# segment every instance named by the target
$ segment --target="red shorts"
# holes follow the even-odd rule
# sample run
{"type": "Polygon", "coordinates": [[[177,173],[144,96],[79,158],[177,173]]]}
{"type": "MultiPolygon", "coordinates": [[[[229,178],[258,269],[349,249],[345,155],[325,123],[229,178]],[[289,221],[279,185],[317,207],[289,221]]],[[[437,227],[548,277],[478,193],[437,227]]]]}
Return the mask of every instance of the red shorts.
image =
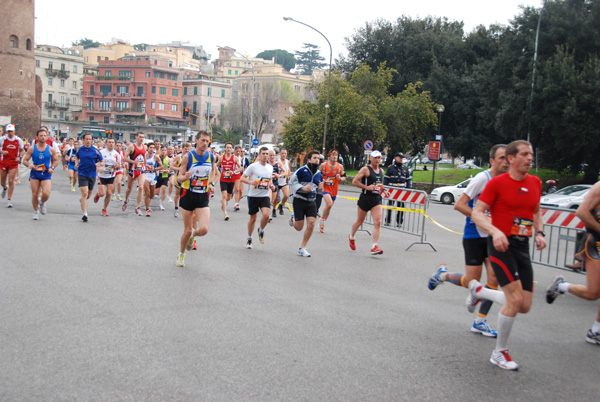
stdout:
{"type": "Polygon", "coordinates": [[[130,170],[128,175],[134,179],[135,179],[140,176],[143,172],[138,170],[130,170]]]}
{"type": "Polygon", "coordinates": [[[14,169],[18,169],[19,165],[19,162],[15,161],[7,161],[3,160],[1,161],[0,162],[0,170],[5,171],[13,170],[14,169]]]}

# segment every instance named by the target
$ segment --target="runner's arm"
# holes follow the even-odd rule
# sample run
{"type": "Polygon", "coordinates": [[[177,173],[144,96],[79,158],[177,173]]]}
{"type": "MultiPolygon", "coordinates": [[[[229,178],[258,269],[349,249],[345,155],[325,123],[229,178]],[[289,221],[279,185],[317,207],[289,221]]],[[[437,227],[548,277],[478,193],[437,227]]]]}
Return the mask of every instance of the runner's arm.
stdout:
{"type": "Polygon", "coordinates": [[[179,173],[177,177],[177,181],[181,183],[185,182],[191,178],[191,173],[187,172],[188,156],[187,154],[182,157],[181,167],[180,165],[179,169],[179,173]]]}
{"type": "Polygon", "coordinates": [[[472,211],[473,209],[467,204],[472,200],[469,196],[464,193],[463,193],[455,203],[454,207],[455,208],[453,209],[458,211],[467,217],[471,217],[472,211]]]}
{"type": "Polygon", "coordinates": [[[600,223],[596,220],[592,214],[592,210],[595,209],[600,201],[600,181],[599,183],[594,184],[584,199],[581,205],[577,208],[576,214],[580,219],[586,226],[588,228],[596,233],[600,233],[600,223]]]}
{"type": "Polygon", "coordinates": [[[541,212],[540,204],[538,203],[536,210],[534,214],[534,219],[533,226],[536,232],[535,237],[535,242],[537,250],[540,250],[546,247],[546,243],[544,235],[541,233],[543,229],[543,224],[541,212]]]}
{"type": "Polygon", "coordinates": [[[31,169],[34,167],[33,164],[28,164],[30,159],[32,155],[33,149],[31,146],[26,153],[23,159],[22,164],[27,167],[31,169]]]}
{"type": "Polygon", "coordinates": [[[362,178],[370,176],[369,172],[368,167],[362,167],[352,181],[352,185],[359,188],[366,190],[373,190],[375,189],[375,185],[367,186],[362,183],[362,178]]]}
{"type": "Polygon", "coordinates": [[[477,226],[479,228],[490,235],[493,239],[494,248],[499,251],[503,252],[507,250],[509,245],[506,235],[496,227],[492,225],[490,217],[485,215],[485,211],[489,210],[489,205],[479,199],[471,214],[471,218],[477,226]]]}

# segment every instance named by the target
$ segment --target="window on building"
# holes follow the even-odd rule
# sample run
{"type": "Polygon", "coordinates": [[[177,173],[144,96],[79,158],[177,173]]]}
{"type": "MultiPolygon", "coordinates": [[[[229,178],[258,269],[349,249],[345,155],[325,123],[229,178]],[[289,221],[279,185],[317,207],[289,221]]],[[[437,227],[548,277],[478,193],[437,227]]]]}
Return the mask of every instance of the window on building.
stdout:
{"type": "Polygon", "coordinates": [[[74,96],[73,95],[71,104],[73,105],[77,105],[77,98],[78,97],[74,96]]]}
{"type": "Polygon", "coordinates": [[[101,61],[101,56],[97,56],[97,61],[101,61]]]}
{"type": "Polygon", "coordinates": [[[177,112],[178,108],[178,105],[174,104],[172,104],[171,107],[171,111],[177,112]]]}
{"type": "Polygon", "coordinates": [[[40,60],[36,60],[36,67],[40,67],[40,60]]]}
{"type": "Polygon", "coordinates": [[[151,76],[151,71],[146,71],[145,73],[145,77],[148,78],[152,77],[151,76]]]}
{"type": "Polygon", "coordinates": [[[187,94],[187,87],[184,87],[183,90],[183,95],[186,96],[187,94]]]}
{"type": "Polygon", "coordinates": [[[66,96],[62,95],[60,97],[60,106],[63,107],[65,106],[65,97],[66,96]]]}
{"type": "Polygon", "coordinates": [[[18,37],[14,35],[11,35],[9,38],[9,47],[14,48],[18,48],[18,37]]]}
{"type": "Polygon", "coordinates": [[[105,70],[105,76],[112,76],[112,71],[110,70],[105,70]]]}
{"type": "Polygon", "coordinates": [[[73,73],[77,73],[78,71],[78,67],[77,65],[73,65],[73,73]]]}
{"type": "Polygon", "coordinates": [[[211,96],[212,90],[212,88],[208,87],[207,90],[207,96],[211,96]]]}
{"type": "Polygon", "coordinates": [[[236,62],[236,66],[239,67],[240,66],[240,62],[238,62],[240,61],[236,62]]]}
{"type": "Polygon", "coordinates": [[[77,81],[72,81],[72,89],[77,89],[77,81]]]}
{"type": "Polygon", "coordinates": [[[152,102],[151,105],[151,109],[154,110],[155,110],[155,102],[152,102]]]}
{"type": "Polygon", "coordinates": [[[53,84],[53,80],[52,78],[48,78],[48,86],[52,86],[53,84]]]}
{"type": "Polygon", "coordinates": [[[194,87],[194,95],[197,95],[198,93],[198,87],[194,87]]]}
{"type": "Polygon", "coordinates": [[[65,87],[65,80],[63,79],[61,79],[60,83],[60,87],[63,88],[65,87]]]}
{"type": "Polygon", "coordinates": [[[165,110],[165,104],[163,103],[159,103],[159,110],[165,111],[163,110],[165,110]]]}
{"type": "Polygon", "coordinates": [[[64,113],[62,110],[59,115],[59,116],[61,120],[64,119],[64,113]]]}
{"type": "Polygon", "coordinates": [[[235,70],[235,75],[238,75],[238,70],[235,70]]]}
{"type": "Polygon", "coordinates": [[[100,85],[100,87],[99,89],[103,96],[109,96],[112,91],[112,89],[111,85],[100,85]]]}
{"type": "Polygon", "coordinates": [[[177,89],[172,89],[172,96],[176,96],[175,97],[179,96],[179,90],[177,89]]]}
{"type": "Polygon", "coordinates": [[[90,87],[90,95],[94,96],[95,94],[95,87],[96,86],[92,85],[90,87]]]}
{"type": "Polygon", "coordinates": [[[129,92],[129,86],[117,86],[117,93],[122,94],[128,94],[129,92]]]}
{"type": "Polygon", "coordinates": [[[183,106],[182,106],[184,110],[187,106],[187,102],[185,100],[183,103],[183,106]]]}
{"type": "Polygon", "coordinates": [[[111,101],[101,101],[103,100],[99,101],[99,109],[105,111],[110,111],[111,105],[111,101]]]}
{"type": "Polygon", "coordinates": [[[231,75],[232,74],[232,70],[229,69],[228,71],[228,75],[231,75]]]}
{"type": "Polygon", "coordinates": [[[159,87],[159,94],[164,95],[166,95],[167,91],[166,92],[166,87],[159,87]]]}
{"type": "Polygon", "coordinates": [[[26,42],[26,50],[31,50],[32,48],[32,43],[31,39],[27,39],[26,42]]]}
{"type": "Polygon", "coordinates": [[[152,92],[151,90],[152,94],[156,94],[156,87],[154,86],[152,86],[152,92]]]}
{"type": "Polygon", "coordinates": [[[47,116],[49,117],[47,118],[52,118],[52,110],[48,110],[47,116]]]}
{"type": "Polygon", "coordinates": [[[144,96],[144,87],[142,86],[138,86],[137,89],[137,96],[142,97],[144,96]]]}
{"type": "Polygon", "coordinates": [[[224,104],[221,104],[220,107],[220,114],[223,114],[224,112],[224,104]]]}
{"type": "Polygon", "coordinates": [[[193,103],[193,113],[196,114],[197,114],[197,103],[195,100],[193,103]]]}
{"type": "Polygon", "coordinates": [[[132,76],[132,72],[129,70],[119,70],[119,76],[122,77],[130,77],[132,76]]]}
{"type": "Polygon", "coordinates": [[[225,91],[223,88],[221,91],[221,98],[225,98],[225,91]]]}
{"type": "Polygon", "coordinates": [[[66,66],[63,62],[61,65],[61,71],[65,71],[66,67],[66,66]]]}
{"type": "Polygon", "coordinates": [[[116,108],[120,111],[124,111],[122,110],[127,109],[129,108],[129,104],[128,101],[117,101],[116,104],[116,108]]]}
{"type": "Polygon", "coordinates": [[[48,102],[51,103],[52,103],[53,95],[54,94],[48,94],[48,102]]]}
{"type": "Polygon", "coordinates": [[[53,64],[50,60],[50,62],[48,62],[48,69],[51,70],[53,69],[53,64]]]}

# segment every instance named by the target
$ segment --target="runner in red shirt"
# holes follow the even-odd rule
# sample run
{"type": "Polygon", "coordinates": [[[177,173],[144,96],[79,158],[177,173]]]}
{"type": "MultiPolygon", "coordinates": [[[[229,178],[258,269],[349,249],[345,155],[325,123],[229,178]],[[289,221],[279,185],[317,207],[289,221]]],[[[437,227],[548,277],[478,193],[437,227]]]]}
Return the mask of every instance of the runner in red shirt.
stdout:
{"type": "Polygon", "coordinates": [[[12,208],[11,200],[14,189],[15,179],[18,175],[20,160],[24,153],[24,145],[22,140],[15,135],[15,126],[9,123],[6,127],[6,135],[0,137],[0,150],[2,154],[2,158],[0,161],[0,180],[2,187],[2,198],[5,198],[8,193],[7,203],[6,204],[7,208],[12,208]]]}
{"type": "Polygon", "coordinates": [[[137,195],[137,202],[135,211],[138,216],[142,215],[141,210],[141,206],[144,194],[144,189],[145,175],[141,174],[145,172],[145,162],[146,146],[144,145],[145,133],[139,132],[136,136],[136,142],[129,145],[125,151],[123,161],[129,164],[129,171],[127,187],[125,200],[121,210],[125,211],[127,208],[130,195],[133,189],[133,185],[137,181],[138,186],[137,195]]]}
{"type": "Polygon", "coordinates": [[[229,216],[227,212],[227,207],[228,201],[232,199],[236,178],[236,174],[243,170],[236,155],[233,154],[233,145],[230,141],[225,144],[225,152],[221,157],[216,165],[221,170],[220,181],[220,188],[222,196],[221,203],[221,208],[224,214],[224,220],[229,221],[229,216]]]}
{"type": "Polygon", "coordinates": [[[537,250],[541,250],[546,246],[539,202],[542,188],[541,179],[528,174],[533,158],[533,151],[530,142],[519,140],[509,144],[506,149],[506,156],[510,166],[508,172],[493,178],[489,181],[481,195],[472,213],[472,219],[479,228],[490,235],[488,239],[488,252],[491,264],[502,291],[484,288],[475,278],[468,285],[474,299],[488,299],[504,305],[498,315],[497,342],[496,347],[491,356],[490,362],[504,369],[517,370],[518,366],[508,354],[507,343],[517,313],[527,313],[531,308],[533,293],[533,273],[529,251],[529,238],[534,237],[537,250]],[[489,210],[491,218],[485,214],[489,210]]]}
{"type": "Polygon", "coordinates": [[[323,163],[319,168],[323,176],[323,198],[326,204],[323,213],[320,223],[320,232],[324,233],[325,222],[329,215],[332,207],[336,199],[340,181],[345,181],[347,177],[344,177],[344,167],[338,161],[338,157],[339,155],[337,150],[331,150],[328,155],[329,159],[328,161],[323,163]]]}

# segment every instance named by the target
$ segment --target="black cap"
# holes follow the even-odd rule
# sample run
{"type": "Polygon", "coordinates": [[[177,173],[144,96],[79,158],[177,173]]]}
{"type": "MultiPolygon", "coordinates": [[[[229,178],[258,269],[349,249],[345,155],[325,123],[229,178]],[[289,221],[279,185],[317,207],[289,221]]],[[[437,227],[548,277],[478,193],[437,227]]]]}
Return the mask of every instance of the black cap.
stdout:
{"type": "Polygon", "coordinates": [[[401,152],[397,152],[394,157],[401,156],[399,157],[404,158],[404,156],[401,152]]]}

